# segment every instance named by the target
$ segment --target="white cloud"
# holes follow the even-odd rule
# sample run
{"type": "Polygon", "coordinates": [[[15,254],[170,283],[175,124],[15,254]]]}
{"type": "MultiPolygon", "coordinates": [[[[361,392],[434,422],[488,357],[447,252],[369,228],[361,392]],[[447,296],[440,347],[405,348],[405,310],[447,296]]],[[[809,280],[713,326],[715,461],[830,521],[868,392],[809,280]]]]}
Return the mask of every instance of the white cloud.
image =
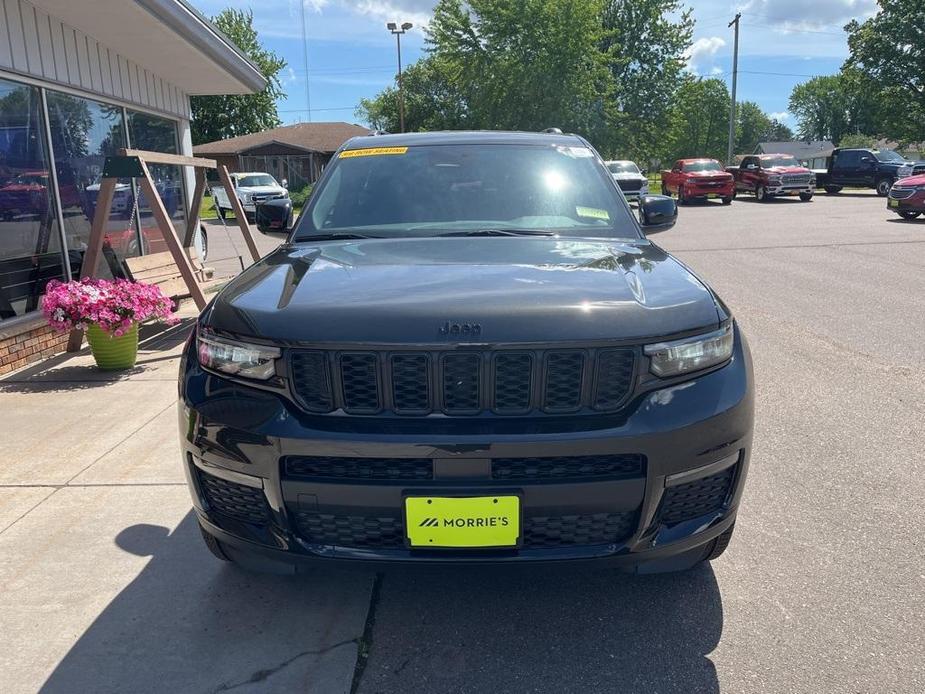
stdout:
{"type": "Polygon", "coordinates": [[[696,39],[688,50],[685,56],[687,60],[687,68],[692,71],[696,72],[705,62],[709,62],[719,49],[726,45],[726,41],[719,37],[714,36],[712,37],[696,39]]]}
{"type": "Polygon", "coordinates": [[[782,123],[788,120],[792,117],[790,113],[785,111],[779,112],[773,112],[768,115],[772,119],[782,123]]]}
{"type": "Polygon", "coordinates": [[[750,0],[741,7],[743,15],[743,25],[750,23],[771,25],[785,31],[789,29],[819,29],[826,28],[838,30],[851,19],[864,19],[875,13],[877,6],[876,0],[820,0],[808,3],[803,0],[750,0]]]}
{"type": "Polygon", "coordinates": [[[714,75],[719,75],[723,74],[723,69],[717,66],[713,66],[710,71],[710,74],[716,76],[714,75]]]}

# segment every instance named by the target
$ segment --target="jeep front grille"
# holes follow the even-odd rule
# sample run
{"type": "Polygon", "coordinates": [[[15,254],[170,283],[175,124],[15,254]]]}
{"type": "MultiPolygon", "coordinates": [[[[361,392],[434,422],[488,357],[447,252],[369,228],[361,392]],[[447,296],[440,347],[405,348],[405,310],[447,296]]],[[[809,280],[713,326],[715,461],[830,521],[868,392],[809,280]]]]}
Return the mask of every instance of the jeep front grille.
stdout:
{"type": "Polygon", "coordinates": [[[312,413],[326,413],[339,410],[352,415],[421,415],[440,413],[452,416],[471,416],[486,412],[511,416],[539,413],[554,414],[587,411],[613,411],[622,407],[631,391],[636,368],[635,348],[618,347],[597,349],[456,351],[346,351],[292,350],[289,361],[292,391],[302,408],[312,413]]]}

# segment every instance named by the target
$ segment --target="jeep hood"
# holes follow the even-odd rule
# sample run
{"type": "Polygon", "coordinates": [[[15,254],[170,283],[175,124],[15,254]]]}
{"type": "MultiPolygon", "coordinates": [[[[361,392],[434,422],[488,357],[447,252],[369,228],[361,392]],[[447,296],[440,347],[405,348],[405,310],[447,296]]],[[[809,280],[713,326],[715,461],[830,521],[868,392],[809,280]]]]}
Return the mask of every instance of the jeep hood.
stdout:
{"type": "Polygon", "coordinates": [[[723,316],[711,291],[695,276],[663,250],[647,242],[623,243],[612,241],[515,237],[381,239],[284,245],[242,273],[220,292],[203,314],[203,324],[239,335],[259,337],[281,342],[310,342],[404,344],[473,341],[486,343],[571,341],[660,338],[684,331],[715,328],[723,316]],[[439,329],[447,324],[479,324],[478,337],[444,336],[439,329]]]}

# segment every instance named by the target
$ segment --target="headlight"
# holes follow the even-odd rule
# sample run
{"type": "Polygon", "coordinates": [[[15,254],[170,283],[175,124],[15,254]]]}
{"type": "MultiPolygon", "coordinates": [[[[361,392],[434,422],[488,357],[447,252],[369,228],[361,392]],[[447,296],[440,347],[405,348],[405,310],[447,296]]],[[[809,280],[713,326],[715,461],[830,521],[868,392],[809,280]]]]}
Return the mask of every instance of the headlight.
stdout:
{"type": "Polygon", "coordinates": [[[197,351],[200,364],[207,368],[237,376],[260,380],[267,380],[276,374],[275,361],[280,357],[280,350],[276,348],[250,344],[217,337],[198,335],[197,340],[197,351]]]}
{"type": "Polygon", "coordinates": [[[645,346],[644,351],[650,358],[650,370],[656,375],[662,377],[670,377],[703,369],[722,363],[732,356],[734,338],[731,324],[715,332],[675,341],[659,343],[645,346]]]}

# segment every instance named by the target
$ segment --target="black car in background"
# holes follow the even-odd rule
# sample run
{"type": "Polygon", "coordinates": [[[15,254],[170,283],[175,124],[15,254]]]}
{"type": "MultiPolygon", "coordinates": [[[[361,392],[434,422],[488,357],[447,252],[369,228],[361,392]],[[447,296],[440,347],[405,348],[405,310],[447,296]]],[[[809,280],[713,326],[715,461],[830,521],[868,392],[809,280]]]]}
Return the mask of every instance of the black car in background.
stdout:
{"type": "Polygon", "coordinates": [[[720,556],[731,538],[749,463],[753,424],[752,366],[744,337],[727,307],[703,281],[644,235],[672,227],[678,211],[670,197],[642,196],[637,220],[600,157],[581,137],[551,133],[457,132],[352,138],[335,156],[286,242],[223,288],[202,313],[181,360],[179,419],[183,465],[205,542],[216,556],[259,570],[289,572],[308,562],[519,563],[589,559],[640,573],[681,569],[720,556]]]}
{"type": "Polygon", "coordinates": [[[891,187],[896,180],[925,172],[925,161],[913,162],[892,150],[856,149],[838,148],[833,151],[827,170],[813,170],[816,177],[817,187],[824,188],[828,194],[835,194],[841,191],[843,187],[863,187],[875,189],[880,197],[887,196],[891,187]]]}

